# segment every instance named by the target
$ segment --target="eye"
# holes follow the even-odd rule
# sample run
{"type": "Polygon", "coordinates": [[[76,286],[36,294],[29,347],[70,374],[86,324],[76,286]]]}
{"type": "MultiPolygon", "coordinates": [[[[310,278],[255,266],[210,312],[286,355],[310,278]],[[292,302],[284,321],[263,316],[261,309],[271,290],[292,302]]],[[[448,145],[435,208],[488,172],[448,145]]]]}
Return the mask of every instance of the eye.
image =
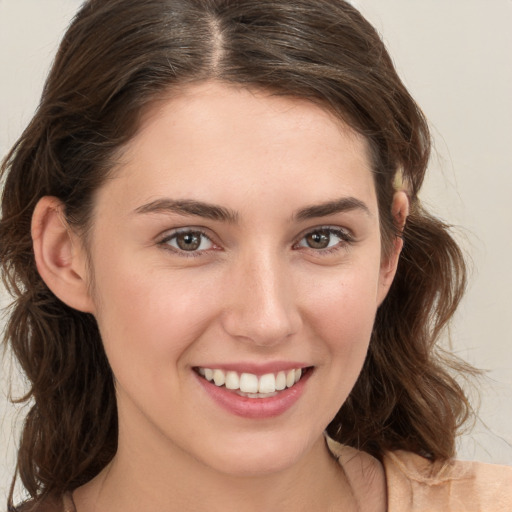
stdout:
{"type": "Polygon", "coordinates": [[[171,247],[173,249],[180,252],[194,252],[205,251],[213,248],[214,247],[213,243],[203,232],[196,230],[183,230],[174,233],[164,238],[160,243],[160,244],[171,247]]]}
{"type": "Polygon", "coordinates": [[[325,228],[316,229],[305,234],[305,236],[299,241],[298,246],[318,250],[335,249],[353,241],[352,236],[343,229],[327,227],[325,228]]]}

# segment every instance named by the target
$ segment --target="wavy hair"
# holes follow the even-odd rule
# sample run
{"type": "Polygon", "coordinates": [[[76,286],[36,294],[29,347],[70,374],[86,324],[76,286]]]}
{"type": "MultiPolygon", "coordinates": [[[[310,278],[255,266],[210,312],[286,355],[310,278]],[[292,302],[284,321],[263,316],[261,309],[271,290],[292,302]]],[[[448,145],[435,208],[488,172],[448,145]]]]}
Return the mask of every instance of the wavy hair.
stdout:
{"type": "Polygon", "coordinates": [[[403,236],[404,244],[395,281],[377,313],[367,359],[354,389],[326,431],[337,440],[380,456],[387,450],[405,449],[439,461],[453,456],[456,431],[469,415],[470,405],[452,374],[469,368],[435,348],[440,334],[455,311],[465,288],[466,272],[463,256],[447,225],[426,212],[418,199],[430,153],[430,134],[424,116],[400,80],[379,35],[354,7],[341,0],[90,0],[84,3],[66,32],[44,88],[36,114],[1,166],[4,183],[0,229],[0,258],[3,280],[14,298],[4,337],[25,373],[31,386],[23,400],[34,400],[25,421],[18,453],[17,476],[35,501],[76,488],[94,477],[115,455],[117,444],[117,415],[114,381],[94,317],[74,310],[57,299],[39,276],[34,259],[30,229],[33,208],[43,195],[57,196],[63,203],[68,222],[86,237],[96,190],[107,180],[119,149],[133,137],[148,106],[189,84],[209,79],[310,100],[331,111],[366,138],[371,148],[384,251],[396,236],[403,236]],[[402,234],[396,232],[390,209],[398,175],[407,189],[412,210],[402,234]]]}

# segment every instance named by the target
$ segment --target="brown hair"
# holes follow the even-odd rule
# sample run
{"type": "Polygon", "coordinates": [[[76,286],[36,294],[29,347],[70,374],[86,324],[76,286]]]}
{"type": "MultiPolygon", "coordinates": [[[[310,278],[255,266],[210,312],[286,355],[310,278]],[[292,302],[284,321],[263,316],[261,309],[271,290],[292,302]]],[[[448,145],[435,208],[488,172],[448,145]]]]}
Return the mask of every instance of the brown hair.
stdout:
{"type": "Polygon", "coordinates": [[[108,0],[90,0],[84,4],[67,31],[47,81],[37,113],[4,162],[2,170],[5,181],[0,228],[0,255],[4,281],[15,298],[5,336],[32,386],[23,400],[34,400],[25,422],[19,451],[17,471],[28,493],[35,499],[77,488],[95,476],[114,456],[117,442],[117,420],[114,382],[94,317],[71,309],[56,298],[41,279],[34,262],[30,232],[31,215],[38,200],[45,195],[57,196],[64,204],[67,221],[86,235],[95,193],[107,177],[118,150],[134,135],[145,108],[172,90],[192,82],[212,79],[311,100],[331,110],[366,138],[371,146],[384,249],[397,235],[390,212],[397,172],[405,184],[411,201],[411,213],[402,234],[405,243],[394,284],[377,314],[365,366],[350,396],[328,428],[330,436],[380,457],[385,450],[406,449],[436,460],[453,456],[455,432],[471,410],[462,390],[450,374],[450,366],[460,372],[464,367],[442,357],[434,344],[459,303],[465,284],[465,267],[461,251],[449,233],[448,226],[426,213],[418,199],[430,152],[430,137],[425,118],[403,85],[377,32],[350,4],[340,0],[108,0]]]}

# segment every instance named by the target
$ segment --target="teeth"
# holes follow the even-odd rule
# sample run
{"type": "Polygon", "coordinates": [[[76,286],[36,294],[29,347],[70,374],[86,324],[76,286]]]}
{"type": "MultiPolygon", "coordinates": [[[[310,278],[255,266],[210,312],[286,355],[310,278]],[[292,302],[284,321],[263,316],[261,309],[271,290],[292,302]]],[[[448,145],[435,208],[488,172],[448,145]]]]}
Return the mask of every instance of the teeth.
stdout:
{"type": "Polygon", "coordinates": [[[242,373],[240,377],[240,391],[247,393],[258,393],[258,378],[256,375],[248,373],[242,373]]]}
{"type": "Polygon", "coordinates": [[[239,377],[237,373],[233,371],[228,371],[226,374],[225,385],[227,389],[231,389],[234,390],[239,389],[240,384],[240,380],[239,377]]]}
{"type": "MultiPolygon", "coordinates": [[[[274,396],[278,395],[277,394],[276,392],[272,393],[264,393],[266,394],[258,393],[245,393],[241,396],[246,396],[250,398],[268,398],[274,396]]],[[[237,393],[240,394],[241,394],[241,392],[237,393]]]]}
{"type": "Polygon", "coordinates": [[[259,384],[258,389],[259,393],[271,393],[275,392],[276,388],[276,379],[274,374],[266,374],[261,376],[259,380],[259,384]]]}
{"type": "Polygon", "coordinates": [[[220,370],[216,369],[213,372],[213,380],[216,386],[220,386],[224,385],[226,376],[224,372],[220,370]]]}
{"type": "Polygon", "coordinates": [[[283,371],[281,371],[277,373],[275,381],[275,388],[277,391],[284,390],[286,387],[286,373],[283,371]]]}
{"type": "Polygon", "coordinates": [[[299,381],[303,373],[301,368],[284,371],[280,371],[276,374],[271,373],[265,374],[259,377],[256,374],[246,373],[239,374],[234,371],[226,371],[219,369],[200,368],[197,369],[199,374],[209,381],[220,387],[224,385],[227,389],[234,390],[238,390],[246,396],[253,398],[264,398],[267,396],[274,396],[276,391],[280,391],[291,387],[299,381]]]}

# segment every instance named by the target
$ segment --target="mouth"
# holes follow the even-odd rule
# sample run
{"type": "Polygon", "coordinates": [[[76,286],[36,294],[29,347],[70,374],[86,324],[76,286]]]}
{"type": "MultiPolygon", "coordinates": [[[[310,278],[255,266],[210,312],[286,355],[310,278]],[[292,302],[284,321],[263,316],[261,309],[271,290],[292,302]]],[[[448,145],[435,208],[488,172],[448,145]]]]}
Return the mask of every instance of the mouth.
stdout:
{"type": "Polygon", "coordinates": [[[236,371],[227,371],[222,369],[216,368],[195,367],[194,370],[200,377],[220,388],[227,390],[242,397],[257,399],[271,398],[277,396],[283,391],[292,388],[314,369],[310,367],[297,368],[259,375],[246,372],[240,373],[236,371]]]}

